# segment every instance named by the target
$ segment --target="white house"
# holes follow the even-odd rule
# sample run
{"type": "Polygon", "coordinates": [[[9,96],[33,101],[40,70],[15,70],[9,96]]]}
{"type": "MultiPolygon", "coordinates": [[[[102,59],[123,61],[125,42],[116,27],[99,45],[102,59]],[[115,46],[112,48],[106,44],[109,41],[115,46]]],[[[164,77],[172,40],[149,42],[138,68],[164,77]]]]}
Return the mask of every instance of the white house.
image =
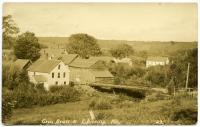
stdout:
{"type": "Polygon", "coordinates": [[[33,63],[28,69],[28,75],[31,83],[32,81],[34,84],[43,83],[45,88],[48,90],[50,86],[55,85],[68,85],[69,83],[69,69],[68,65],[65,65],[62,61],[58,60],[45,60],[40,59],[33,63]]]}
{"type": "Polygon", "coordinates": [[[124,57],[126,58],[120,58],[122,59],[117,58],[119,59],[115,58],[112,60],[116,63],[120,63],[127,64],[130,66],[132,66],[132,60],[130,58],[124,57]]]}
{"type": "Polygon", "coordinates": [[[169,64],[169,60],[168,57],[148,57],[146,61],[146,66],[147,68],[151,66],[164,65],[165,65],[169,64]]]}

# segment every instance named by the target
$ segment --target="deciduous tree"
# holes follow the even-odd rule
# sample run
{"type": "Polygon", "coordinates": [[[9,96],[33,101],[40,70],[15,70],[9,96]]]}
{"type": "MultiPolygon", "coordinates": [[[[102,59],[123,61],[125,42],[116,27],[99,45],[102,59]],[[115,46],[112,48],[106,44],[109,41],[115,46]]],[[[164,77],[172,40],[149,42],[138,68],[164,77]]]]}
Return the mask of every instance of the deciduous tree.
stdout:
{"type": "Polygon", "coordinates": [[[127,44],[121,44],[116,47],[118,48],[112,49],[110,51],[113,57],[118,58],[123,58],[128,57],[128,56],[133,54],[134,52],[133,48],[129,45],[127,44]]]}
{"type": "Polygon", "coordinates": [[[87,34],[83,34],[82,33],[78,34],[75,34],[71,35],[69,39],[69,43],[67,45],[67,51],[70,53],[74,53],[79,55],[83,58],[87,58],[91,56],[97,56],[101,54],[101,51],[96,39],[93,37],[87,34]]]}
{"type": "Polygon", "coordinates": [[[13,44],[15,40],[15,36],[18,32],[19,34],[19,29],[16,25],[14,21],[15,20],[13,20],[11,15],[6,15],[8,16],[3,16],[3,38],[2,36],[3,40],[3,46],[2,44],[3,48],[9,49],[7,48],[12,48],[13,46],[13,44]]]}
{"type": "Polygon", "coordinates": [[[22,34],[18,37],[16,44],[14,48],[14,54],[15,54],[17,58],[22,59],[29,59],[33,61],[37,60],[40,56],[40,53],[39,52],[41,48],[40,49],[40,44],[38,43],[38,39],[35,35],[34,33],[30,32],[26,32],[22,34]]]}

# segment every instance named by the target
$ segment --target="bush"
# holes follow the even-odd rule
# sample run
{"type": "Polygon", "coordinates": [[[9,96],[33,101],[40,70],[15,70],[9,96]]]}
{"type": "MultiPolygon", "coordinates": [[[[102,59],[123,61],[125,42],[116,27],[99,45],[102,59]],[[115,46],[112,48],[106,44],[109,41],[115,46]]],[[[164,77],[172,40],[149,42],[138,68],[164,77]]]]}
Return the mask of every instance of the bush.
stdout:
{"type": "Polygon", "coordinates": [[[151,85],[158,86],[166,87],[164,86],[166,86],[166,82],[167,84],[169,79],[166,77],[167,72],[166,74],[165,67],[167,70],[167,67],[163,66],[164,67],[160,66],[152,66],[154,67],[149,67],[145,76],[146,81],[152,82],[151,83],[151,85]]]}
{"type": "Polygon", "coordinates": [[[69,84],[69,86],[73,87],[75,84],[74,82],[70,81],[69,84]]]}
{"type": "MultiPolygon", "coordinates": [[[[5,121],[9,119],[12,115],[13,110],[14,106],[14,102],[13,102],[11,94],[8,92],[5,93],[3,93],[2,100],[2,122],[5,123],[5,121]]],[[[5,90],[3,91],[5,92],[5,90]]]]}
{"type": "Polygon", "coordinates": [[[80,93],[73,88],[68,86],[54,86],[56,87],[51,87],[51,91],[46,92],[42,92],[42,93],[38,91],[34,92],[29,92],[17,91],[13,92],[13,96],[12,94],[13,100],[17,101],[16,102],[16,104],[15,108],[27,108],[32,106],[35,105],[43,106],[48,105],[60,103],[72,102],[77,101],[80,99],[80,93]]]}
{"type": "Polygon", "coordinates": [[[108,119],[111,115],[112,117],[112,114],[104,112],[100,112],[96,114],[96,120],[101,120],[108,119]]]}
{"type": "Polygon", "coordinates": [[[162,93],[163,92],[157,91],[151,91],[153,92],[149,92],[145,99],[147,101],[154,102],[152,101],[164,100],[168,100],[172,97],[170,95],[162,93]]]}
{"type": "Polygon", "coordinates": [[[160,108],[160,112],[162,112],[163,116],[167,118],[169,118],[169,119],[172,123],[179,124],[195,124],[197,121],[197,117],[198,113],[197,112],[197,108],[191,105],[190,105],[192,101],[189,99],[184,98],[186,99],[180,98],[174,97],[176,98],[173,98],[167,103],[160,108]],[[185,102],[188,101],[187,103],[185,102]]]}
{"type": "Polygon", "coordinates": [[[32,106],[33,104],[34,106],[34,96],[33,96],[30,94],[23,92],[18,91],[14,91],[13,93],[12,91],[12,98],[15,102],[16,101],[15,109],[16,108],[27,108],[32,106]]]}
{"type": "Polygon", "coordinates": [[[104,100],[106,99],[101,98],[98,100],[94,99],[90,102],[89,107],[90,108],[98,110],[103,110],[112,109],[112,107],[109,101],[104,100]]]}
{"type": "Polygon", "coordinates": [[[36,85],[36,90],[39,92],[47,92],[45,89],[44,84],[42,83],[40,83],[36,85]]]}
{"type": "Polygon", "coordinates": [[[185,124],[195,124],[197,121],[197,110],[193,109],[189,109],[187,108],[185,109],[179,109],[179,110],[174,112],[172,115],[171,119],[174,121],[178,121],[178,120],[185,124]]]}
{"type": "Polygon", "coordinates": [[[10,91],[11,90],[15,89],[18,85],[18,79],[20,78],[18,78],[21,72],[17,66],[14,66],[14,63],[10,61],[11,62],[6,62],[4,61],[2,65],[2,79],[3,87],[7,87],[10,91]]]}
{"type": "Polygon", "coordinates": [[[50,85],[49,91],[53,93],[61,91],[63,88],[63,86],[52,85],[51,87],[50,85]]]}

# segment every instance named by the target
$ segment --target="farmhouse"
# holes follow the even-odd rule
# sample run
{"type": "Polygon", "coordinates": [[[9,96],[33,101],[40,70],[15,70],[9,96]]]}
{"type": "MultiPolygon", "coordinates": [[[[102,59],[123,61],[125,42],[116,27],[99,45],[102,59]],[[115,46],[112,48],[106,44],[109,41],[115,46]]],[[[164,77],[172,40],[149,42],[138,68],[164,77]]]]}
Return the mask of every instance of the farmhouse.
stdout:
{"type": "Polygon", "coordinates": [[[41,83],[45,85],[43,86],[48,90],[51,85],[68,85],[69,83],[69,70],[68,66],[65,65],[62,61],[58,60],[44,60],[40,59],[33,63],[28,69],[28,74],[30,81],[34,83],[35,84],[41,83]]]}
{"type": "Polygon", "coordinates": [[[105,65],[103,61],[96,59],[84,59],[78,58],[73,61],[73,62],[69,64],[70,72],[70,81],[80,84],[84,84],[98,82],[110,83],[113,82],[113,75],[107,70],[105,65]]]}
{"type": "Polygon", "coordinates": [[[165,65],[169,64],[169,60],[168,57],[148,57],[146,61],[146,66],[147,68],[151,66],[164,65],[165,65]]]}
{"type": "Polygon", "coordinates": [[[17,59],[14,63],[15,66],[21,70],[25,69],[23,70],[25,70],[30,66],[32,62],[30,60],[26,59],[17,59]]]}
{"type": "Polygon", "coordinates": [[[113,61],[118,64],[119,63],[126,64],[130,66],[132,66],[132,60],[129,58],[126,57],[121,59],[117,58],[114,58],[113,61]]]}

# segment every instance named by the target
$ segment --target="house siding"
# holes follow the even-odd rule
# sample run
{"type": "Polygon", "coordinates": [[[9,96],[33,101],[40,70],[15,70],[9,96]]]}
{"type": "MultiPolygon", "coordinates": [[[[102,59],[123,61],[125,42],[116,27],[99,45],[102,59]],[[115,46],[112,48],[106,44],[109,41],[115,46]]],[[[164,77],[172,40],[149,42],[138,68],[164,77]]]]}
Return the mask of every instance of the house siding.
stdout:
{"type": "Polygon", "coordinates": [[[154,61],[150,60],[152,61],[148,60],[146,62],[146,66],[147,68],[151,66],[161,65],[165,65],[169,64],[169,60],[163,61],[154,61]]]}
{"type": "Polygon", "coordinates": [[[81,84],[85,84],[95,82],[95,78],[94,76],[90,71],[90,69],[84,68],[80,68],[70,67],[70,81],[81,84]]]}
{"type": "Polygon", "coordinates": [[[65,82],[67,86],[69,83],[69,68],[68,66],[64,66],[66,65],[62,62],[60,62],[59,65],[60,65],[60,69],[58,69],[58,65],[49,73],[38,72],[28,71],[28,75],[31,83],[32,81],[35,85],[36,84],[41,82],[37,82],[34,78],[35,75],[40,75],[44,76],[47,80],[46,82],[42,82],[44,83],[44,87],[48,90],[50,86],[57,84],[55,83],[58,82],[57,86],[58,85],[64,85],[64,81],[65,82]],[[52,78],[52,73],[54,73],[54,78],[52,78]],[[58,78],[58,73],[60,73],[60,78],[58,78]],[[63,77],[63,73],[65,73],[65,77],[63,77]]]}

